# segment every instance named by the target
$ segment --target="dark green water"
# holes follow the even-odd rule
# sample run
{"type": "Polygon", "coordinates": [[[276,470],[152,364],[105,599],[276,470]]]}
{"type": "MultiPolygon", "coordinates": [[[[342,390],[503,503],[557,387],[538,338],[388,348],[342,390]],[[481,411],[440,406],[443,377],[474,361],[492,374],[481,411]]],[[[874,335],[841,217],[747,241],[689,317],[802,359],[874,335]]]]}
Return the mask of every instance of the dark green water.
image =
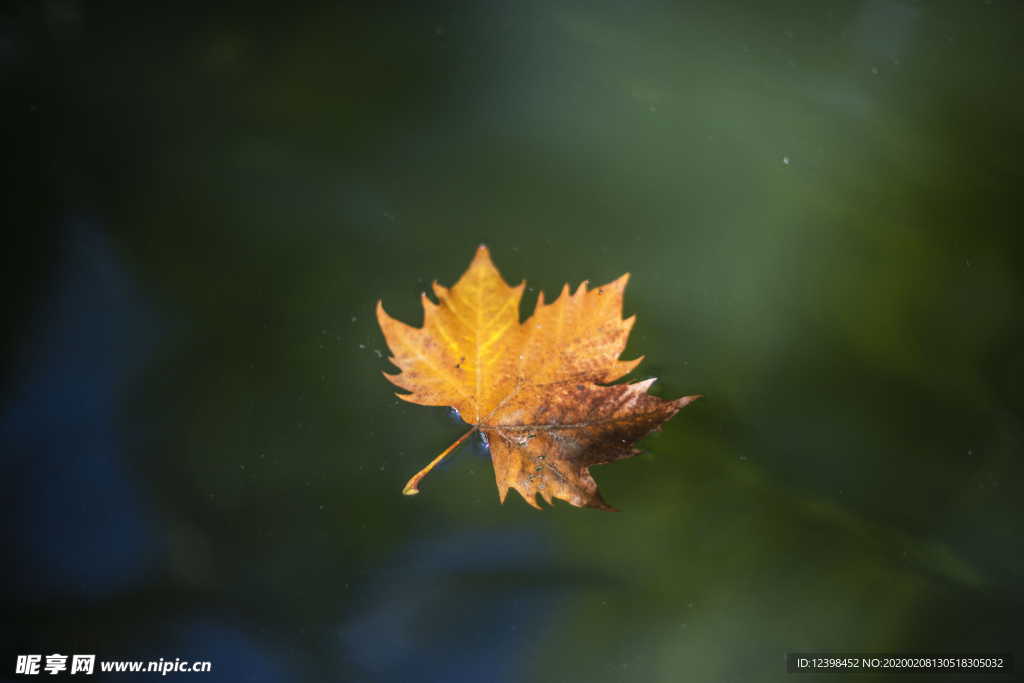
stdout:
{"type": "Polygon", "coordinates": [[[14,297],[0,426],[8,485],[6,640],[14,653],[96,653],[98,659],[203,659],[214,669],[192,680],[483,681],[783,681],[790,651],[1009,651],[1020,647],[1022,424],[1021,99],[1022,4],[993,2],[490,3],[482,5],[207,9],[164,16],[135,6],[25,5],[7,16],[6,71],[15,217],[24,232],[5,281],[14,297]],[[648,356],[633,378],[656,376],[659,395],[706,394],[643,443],[647,454],[594,472],[616,515],[558,505],[539,514],[514,496],[499,506],[490,462],[480,448],[464,447],[411,498],[399,494],[407,478],[463,432],[444,411],[399,403],[382,376],[388,354],[372,313],[378,297],[398,319],[420,321],[419,293],[434,279],[451,285],[483,242],[508,280],[554,295],[564,281],[601,283],[631,271],[625,312],[639,316],[625,357],[648,356]]]}

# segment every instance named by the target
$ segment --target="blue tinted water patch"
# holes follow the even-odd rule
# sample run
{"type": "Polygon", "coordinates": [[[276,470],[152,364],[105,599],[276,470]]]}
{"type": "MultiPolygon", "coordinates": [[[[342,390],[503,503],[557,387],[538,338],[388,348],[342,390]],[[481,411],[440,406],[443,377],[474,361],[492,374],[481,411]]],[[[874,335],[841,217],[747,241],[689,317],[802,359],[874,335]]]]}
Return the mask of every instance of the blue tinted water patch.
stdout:
{"type": "Polygon", "coordinates": [[[204,681],[232,683],[243,681],[250,683],[271,683],[301,679],[294,666],[290,666],[287,658],[269,646],[235,626],[210,619],[201,619],[174,626],[169,638],[162,638],[160,642],[147,645],[151,657],[162,656],[170,661],[176,657],[190,662],[207,661],[211,663],[210,673],[179,673],[178,678],[201,677],[204,681]]]}
{"type": "Polygon", "coordinates": [[[3,406],[0,416],[0,464],[4,469],[11,512],[2,531],[4,546],[18,560],[10,568],[11,580],[6,587],[25,599],[46,599],[56,595],[95,598],[137,585],[155,565],[162,549],[152,511],[122,459],[126,436],[116,418],[128,381],[141,369],[158,331],[134,283],[116,261],[113,249],[102,235],[81,224],[70,229],[53,291],[41,308],[20,352],[15,399],[3,406]]]}
{"type": "Polygon", "coordinates": [[[412,544],[398,557],[392,569],[382,571],[361,600],[367,605],[340,629],[341,658],[374,680],[439,682],[518,681],[537,637],[545,632],[560,597],[574,587],[551,570],[554,553],[545,538],[534,532],[507,530],[491,532],[462,533],[412,544]]]}
{"type": "Polygon", "coordinates": [[[480,457],[490,457],[489,441],[485,433],[481,432],[477,432],[479,438],[472,441],[472,446],[476,455],[480,457]]]}

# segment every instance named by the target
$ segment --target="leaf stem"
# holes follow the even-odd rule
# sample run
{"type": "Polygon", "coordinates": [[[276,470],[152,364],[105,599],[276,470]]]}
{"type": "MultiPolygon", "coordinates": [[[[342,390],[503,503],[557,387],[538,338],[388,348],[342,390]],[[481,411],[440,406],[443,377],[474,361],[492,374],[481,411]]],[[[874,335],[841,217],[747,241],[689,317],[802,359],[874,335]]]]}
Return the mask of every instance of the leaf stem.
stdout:
{"type": "Polygon", "coordinates": [[[426,466],[414,475],[406,484],[402,492],[405,495],[415,495],[419,493],[418,484],[429,472],[471,435],[478,430],[479,426],[474,426],[438,455],[426,466]]]}

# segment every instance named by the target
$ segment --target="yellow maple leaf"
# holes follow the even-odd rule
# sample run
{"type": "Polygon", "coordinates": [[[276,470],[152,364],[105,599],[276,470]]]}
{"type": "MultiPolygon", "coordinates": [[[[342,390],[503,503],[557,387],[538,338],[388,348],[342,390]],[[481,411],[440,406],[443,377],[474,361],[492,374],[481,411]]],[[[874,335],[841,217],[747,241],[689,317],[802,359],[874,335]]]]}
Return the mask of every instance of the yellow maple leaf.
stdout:
{"type": "Polygon", "coordinates": [[[385,375],[393,384],[411,393],[395,395],[414,404],[453,407],[472,428],[406,483],[404,494],[417,494],[420,479],[470,435],[479,431],[489,446],[501,503],[512,487],[531,505],[538,508],[537,494],[550,504],[555,497],[575,505],[611,509],[603,500],[589,471],[592,465],[611,462],[637,454],[633,442],[655,429],[700,395],[665,400],[646,393],[654,379],[628,384],[608,385],[634,369],[643,360],[619,361],[636,317],[622,318],[622,298],[629,274],[593,290],[584,281],[573,294],[565,284],[560,296],[549,305],[540,293],[533,315],[520,324],[519,305],[526,282],[511,288],[493,264],[487,248],[481,244],[467,271],[451,289],[433,283],[437,304],[423,293],[424,325],[417,329],[390,317],[378,300],[377,317],[393,356],[389,359],[401,372],[385,375]]]}

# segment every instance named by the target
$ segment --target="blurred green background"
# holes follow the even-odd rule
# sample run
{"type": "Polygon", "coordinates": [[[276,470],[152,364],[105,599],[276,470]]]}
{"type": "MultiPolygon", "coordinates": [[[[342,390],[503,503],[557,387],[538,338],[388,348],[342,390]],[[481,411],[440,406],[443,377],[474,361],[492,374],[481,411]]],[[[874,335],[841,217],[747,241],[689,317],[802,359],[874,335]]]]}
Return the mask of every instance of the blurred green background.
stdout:
{"type": "Polygon", "coordinates": [[[5,639],[13,653],[92,652],[100,659],[211,659],[209,680],[472,681],[784,680],[786,651],[1005,651],[1020,647],[1023,355],[1020,214],[1024,4],[1017,2],[575,2],[255,5],[249,2],[158,11],[139,3],[20,2],[1,16],[10,227],[4,283],[9,298],[0,428],[7,483],[5,639]],[[625,313],[639,316],[625,357],[648,356],[632,378],[656,376],[659,395],[706,394],[643,443],[647,454],[594,472],[616,515],[558,506],[539,514],[514,496],[500,506],[486,452],[466,445],[410,499],[399,494],[404,481],[462,432],[446,412],[396,401],[372,307],[380,297],[398,319],[420,323],[419,293],[433,280],[453,284],[481,242],[510,282],[529,281],[524,309],[565,282],[604,282],[631,271],[625,313]]]}

